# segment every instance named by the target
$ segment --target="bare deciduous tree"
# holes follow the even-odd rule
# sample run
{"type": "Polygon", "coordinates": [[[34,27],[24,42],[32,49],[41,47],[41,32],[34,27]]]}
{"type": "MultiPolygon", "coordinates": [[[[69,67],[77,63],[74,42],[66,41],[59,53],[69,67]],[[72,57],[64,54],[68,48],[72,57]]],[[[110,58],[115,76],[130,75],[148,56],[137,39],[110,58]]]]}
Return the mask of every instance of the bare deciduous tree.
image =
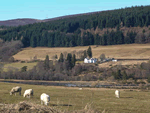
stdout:
{"type": "Polygon", "coordinates": [[[106,54],[101,54],[99,58],[100,58],[101,62],[102,61],[106,58],[105,55],[106,54]]]}
{"type": "Polygon", "coordinates": [[[69,54],[65,51],[64,53],[63,51],[63,58],[66,59],[67,59],[67,54],[69,54]]]}

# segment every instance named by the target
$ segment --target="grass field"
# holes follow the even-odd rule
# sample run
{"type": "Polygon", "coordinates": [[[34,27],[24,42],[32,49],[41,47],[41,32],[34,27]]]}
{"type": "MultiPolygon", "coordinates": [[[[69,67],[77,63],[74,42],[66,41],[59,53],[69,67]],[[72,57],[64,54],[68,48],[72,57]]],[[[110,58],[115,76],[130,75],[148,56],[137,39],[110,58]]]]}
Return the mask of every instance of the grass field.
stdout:
{"type": "Polygon", "coordinates": [[[4,65],[3,71],[7,71],[8,69],[12,69],[12,70],[16,69],[20,69],[24,66],[27,66],[27,70],[29,70],[33,68],[37,63],[38,62],[28,63],[21,63],[17,62],[15,63],[8,63],[4,65]]]}
{"type": "Polygon", "coordinates": [[[47,86],[37,85],[29,85],[19,84],[5,83],[1,83],[0,81],[0,103],[10,104],[13,103],[17,103],[21,101],[25,101],[25,100],[36,104],[40,104],[40,94],[44,92],[50,95],[51,100],[49,106],[51,106],[55,107],[59,109],[68,111],[84,109],[87,104],[87,103],[91,104],[91,107],[101,112],[105,109],[105,113],[150,113],[150,108],[149,110],[150,102],[150,93],[148,90],[147,92],[132,90],[134,91],[124,90],[120,90],[121,96],[119,99],[114,96],[115,89],[108,89],[98,88],[100,89],[94,88],[83,88],[83,90],[78,90],[78,88],[60,87],[47,86]],[[11,96],[10,97],[9,92],[13,86],[17,86],[18,85],[22,87],[22,95],[25,90],[25,89],[32,88],[34,91],[34,95],[31,99],[25,98],[22,96],[16,95],[18,96],[11,96]]]}
{"type": "Polygon", "coordinates": [[[133,67],[135,65],[140,64],[144,62],[148,62],[148,60],[143,60],[137,61],[131,60],[133,61],[127,60],[123,60],[125,61],[119,61],[115,62],[109,61],[111,62],[106,62],[98,65],[100,66],[98,67],[105,67],[103,68],[108,67],[109,67],[109,68],[116,65],[124,65],[133,67]]]}
{"type": "MultiPolygon", "coordinates": [[[[96,46],[94,45],[90,47],[92,47],[93,57],[98,58],[103,52],[106,56],[106,57],[123,58],[135,58],[139,59],[146,58],[150,58],[150,44],[126,44],[122,45],[118,45],[102,46],[96,46]]],[[[15,55],[14,56],[15,59],[22,60],[29,60],[35,56],[36,55],[38,59],[40,59],[44,60],[46,55],[48,54],[50,58],[50,59],[55,55],[60,56],[60,53],[66,52],[68,53],[74,51],[79,52],[77,51],[86,50],[88,49],[88,46],[78,46],[76,47],[54,47],[56,48],[41,47],[31,48],[31,47],[23,49],[24,50],[20,52],[15,55]]]]}

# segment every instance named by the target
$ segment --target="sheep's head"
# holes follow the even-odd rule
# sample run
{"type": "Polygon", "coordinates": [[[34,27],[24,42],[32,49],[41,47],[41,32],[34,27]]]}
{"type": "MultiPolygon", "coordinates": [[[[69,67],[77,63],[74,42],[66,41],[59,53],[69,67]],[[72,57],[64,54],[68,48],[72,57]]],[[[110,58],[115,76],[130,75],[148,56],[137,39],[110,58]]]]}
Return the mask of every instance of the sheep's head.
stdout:
{"type": "Polygon", "coordinates": [[[12,93],[14,92],[10,91],[10,95],[14,94],[12,93]]]}
{"type": "Polygon", "coordinates": [[[26,94],[24,94],[23,97],[26,97],[26,94]]]}
{"type": "Polygon", "coordinates": [[[48,105],[49,103],[50,102],[45,102],[45,105],[48,105]]]}
{"type": "Polygon", "coordinates": [[[15,92],[13,88],[10,92],[10,96],[11,95],[15,92]]]}

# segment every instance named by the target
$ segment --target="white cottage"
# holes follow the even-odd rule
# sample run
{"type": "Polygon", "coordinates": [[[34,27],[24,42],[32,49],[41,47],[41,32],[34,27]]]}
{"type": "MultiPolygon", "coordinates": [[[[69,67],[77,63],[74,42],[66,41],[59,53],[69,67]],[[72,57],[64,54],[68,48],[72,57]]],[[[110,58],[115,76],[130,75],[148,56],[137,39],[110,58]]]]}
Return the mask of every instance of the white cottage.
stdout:
{"type": "Polygon", "coordinates": [[[87,58],[85,58],[84,61],[84,63],[89,63],[89,59],[87,58]]]}
{"type": "Polygon", "coordinates": [[[97,59],[93,58],[90,59],[86,58],[84,59],[84,63],[96,63],[97,59]]]}
{"type": "Polygon", "coordinates": [[[116,62],[117,62],[117,59],[115,59],[111,61],[116,62]]]}

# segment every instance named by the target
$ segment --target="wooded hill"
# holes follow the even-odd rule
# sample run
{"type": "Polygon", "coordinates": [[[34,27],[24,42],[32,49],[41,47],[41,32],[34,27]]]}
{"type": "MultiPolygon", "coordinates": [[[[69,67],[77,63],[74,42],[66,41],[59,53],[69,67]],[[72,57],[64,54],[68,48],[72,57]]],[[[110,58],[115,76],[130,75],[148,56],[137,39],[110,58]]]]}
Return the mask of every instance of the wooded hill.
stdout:
{"type": "Polygon", "coordinates": [[[57,20],[53,20],[46,22],[37,23],[25,25],[24,26],[12,27],[7,27],[4,29],[8,28],[6,29],[8,30],[0,30],[0,38],[4,40],[4,41],[17,40],[22,40],[24,47],[29,47],[27,46],[35,47],[39,46],[52,47],[71,47],[76,46],[97,45],[111,45],[120,44],[141,43],[146,43],[150,42],[150,27],[149,29],[150,21],[150,6],[135,6],[137,7],[132,7],[128,8],[113,10],[108,11],[96,12],[80,15],[72,16],[65,18],[60,18],[57,20]]]}

